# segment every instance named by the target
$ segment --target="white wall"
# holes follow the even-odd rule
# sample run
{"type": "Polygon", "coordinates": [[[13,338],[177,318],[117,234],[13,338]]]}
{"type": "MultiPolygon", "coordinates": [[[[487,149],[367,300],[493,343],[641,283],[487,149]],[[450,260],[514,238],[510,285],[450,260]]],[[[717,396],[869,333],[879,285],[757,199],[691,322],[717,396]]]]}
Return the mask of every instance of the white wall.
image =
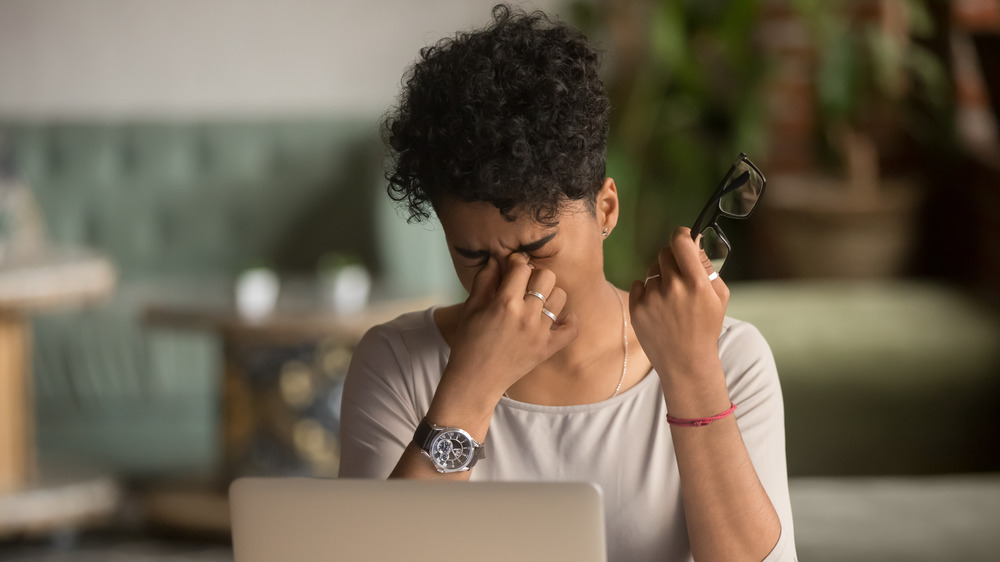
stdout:
{"type": "MultiPolygon", "coordinates": [[[[413,61],[419,48],[455,31],[487,23],[492,0],[0,0],[0,116],[171,116],[337,112],[381,114],[393,101],[404,69],[413,61]]],[[[535,0],[525,6],[551,10],[566,3],[561,0],[535,0]]]]}
{"type": "MultiPolygon", "coordinates": [[[[375,122],[395,101],[403,72],[415,59],[420,48],[454,32],[487,24],[493,0],[0,0],[0,118],[171,118],[336,114],[348,113],[375,122]]],[[[406,225],[385,196],[376,218],[386,274],[385,287],[394,294],[414,295],[455,291],[457,284],[439,225],[406,225]]],[[[566,0],[536,0],[523,6],[551,11],[566,0]]]]}

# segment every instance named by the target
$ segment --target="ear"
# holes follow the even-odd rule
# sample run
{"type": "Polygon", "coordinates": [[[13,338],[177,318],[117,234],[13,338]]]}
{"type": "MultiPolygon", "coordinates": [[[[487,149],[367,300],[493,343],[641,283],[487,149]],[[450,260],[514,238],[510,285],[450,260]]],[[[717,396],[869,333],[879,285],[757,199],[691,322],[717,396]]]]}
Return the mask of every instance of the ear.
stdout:
{"type": "Polygon", "coordinates": [[[609,233],[614,229],[617,224],[620,209],[616,186],[613,178],[607,177],[604,182],[596,197],[595,208],[595,218],[600,231],[607,229],[609,233]]]}

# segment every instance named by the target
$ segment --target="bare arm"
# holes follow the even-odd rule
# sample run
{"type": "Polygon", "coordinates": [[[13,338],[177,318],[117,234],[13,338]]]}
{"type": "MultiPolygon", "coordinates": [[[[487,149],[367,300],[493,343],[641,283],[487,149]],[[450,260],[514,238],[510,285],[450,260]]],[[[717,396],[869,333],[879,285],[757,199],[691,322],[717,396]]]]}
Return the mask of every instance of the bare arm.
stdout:
{"type": "MultiPolygon", "coordinates": [[[[743,441],[734,415],[702,427],[672,427],[671,432],[675,448],[693,557],[697,560],[763,560],[776,544],[781,530],[777,514],[759,479],[743,441]]],[[[722,384],[712,384],[715,388],[683,388],[679,383],[664,389],[664,394],[672,396],[667,407],[679,417],[705,417],[724,411],[730,404],[720,367],[711,378],[721,380],[722,384]]]]}
{"type": "MultiPolygon", "coordinates": [[[[679,229],[673,236],[671,246],[664,249],[651,273],[660,273],[661,277],[633,284],[630,301],[635,329],[644,349],[660,378],[668,413],[677,418],[699,418],[711,416],[730,408],[730,399],[718,352],[718,340],[730,292],[721,279],[709,280],[700,252],[691,239],[689,229],[679,229]]],[[[763,560],[774,547],[781,534],[780,521],[751,461],[734,415],[702,427],[672,427],[671,431],[677,459],[692,554],[696,560],[763,560]]]]}
{"type": "MultiPolygon", "coordinates": [[[[494,408],[503,392],[492,397],[481,390],[480,385],[445,383],[445,381],[475,381],[475,372],[458,372],[451,362],[436,393],[430,409],[427,414],[427,419],[436,425],[459,427],[466,430],[480,443],[485,443],[488,430],[494,408]]],[[[406,448],[391,474],[389,478],[435,479],[468,480],[472,471],[466,471],[443,474],[437,472],[432,463],[416,444],[411,442],[406,448]]]]}

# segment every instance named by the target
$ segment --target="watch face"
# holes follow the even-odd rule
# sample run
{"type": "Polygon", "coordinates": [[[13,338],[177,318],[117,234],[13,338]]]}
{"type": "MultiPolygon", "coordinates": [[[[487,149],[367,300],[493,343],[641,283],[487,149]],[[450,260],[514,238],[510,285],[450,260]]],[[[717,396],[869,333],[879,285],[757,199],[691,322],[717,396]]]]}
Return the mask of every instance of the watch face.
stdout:
{"type": "Polygon", "coordinates": [[[458,429],[445,431],[434,438],[429,446],[431,459],[440,469],[453,471],[461,469],[467,466],[471,460],[474,453],[473,441],[470,435],[464,431],[458,429]]]}

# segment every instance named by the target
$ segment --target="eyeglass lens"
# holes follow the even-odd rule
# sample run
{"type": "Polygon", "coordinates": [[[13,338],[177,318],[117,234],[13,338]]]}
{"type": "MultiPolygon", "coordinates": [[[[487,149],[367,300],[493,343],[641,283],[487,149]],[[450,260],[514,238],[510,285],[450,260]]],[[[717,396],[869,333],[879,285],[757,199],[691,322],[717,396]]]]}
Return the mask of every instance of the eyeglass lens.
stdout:
{"type": "Polygon", "coordinates": [[[763,190],[764,181],[761,175],[745,160],[741,160],[737,165],[731,176],[730,180],[724,189],[724,193],[719,202],[720,210],[727,215],[737,218],[743,218],[749,215],[758,201],[763,190]]]}
{"type": "Polygon", "coordinates": [[[729,247],[719,234],[713,227],[709,226],[703,230],[700,244],[711,262],[715,272],[720,272],[729,254],[729,247]]]}

